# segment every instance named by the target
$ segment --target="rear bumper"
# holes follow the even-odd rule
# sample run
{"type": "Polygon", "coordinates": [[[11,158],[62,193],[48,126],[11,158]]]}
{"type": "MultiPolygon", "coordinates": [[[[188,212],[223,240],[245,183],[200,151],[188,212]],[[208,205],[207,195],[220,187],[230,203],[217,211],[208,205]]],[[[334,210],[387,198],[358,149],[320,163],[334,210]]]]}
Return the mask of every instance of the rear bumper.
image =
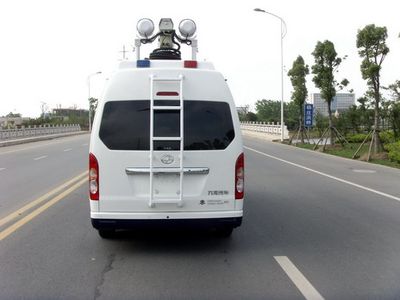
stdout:
{"type": "Polygon", "coordinates": [[[217,213],[213,212],[189,213],[136,213],[129,214],[125,213],[121,214],[111,213],[91,213],[91,221],[94,228],[99,229],[129,229],[138,228],[167,227],[185,228],[189,227],[194,228],[225,227],[239,227],[242,222],[242,211],[235,211],[231,212],[221,212],[217,213]]]}

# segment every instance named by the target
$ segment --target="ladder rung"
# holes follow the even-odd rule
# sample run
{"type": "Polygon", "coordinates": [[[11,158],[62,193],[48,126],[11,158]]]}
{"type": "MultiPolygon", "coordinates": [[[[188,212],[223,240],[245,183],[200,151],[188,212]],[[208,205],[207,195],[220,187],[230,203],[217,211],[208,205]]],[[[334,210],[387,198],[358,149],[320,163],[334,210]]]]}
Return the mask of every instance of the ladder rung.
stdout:
{"type": "Polygon", "coordinates": [[[183,78],[163,78],[153,77],[153,81],[173,81],[178,82],[182,81],[183,78]]]}
{"type": "Polygon", "coordinates": [[[179,203],[182,201],[178,198],[166,198],[160,199],[154,198],[152,201],[153,204],[170,204],[168,203],[175,204],[179,203]]]}
{"type": "Polygon", "coordinates": [[[180,110],[183,108],[180,106],[153,106],[153,109],[156,110],[180,110]]]}
{"type": "Polygon", "coordinates": [[[180,141],[183,139],[180,137],[153,137],[152,140],[155,141],[180,141]]]}

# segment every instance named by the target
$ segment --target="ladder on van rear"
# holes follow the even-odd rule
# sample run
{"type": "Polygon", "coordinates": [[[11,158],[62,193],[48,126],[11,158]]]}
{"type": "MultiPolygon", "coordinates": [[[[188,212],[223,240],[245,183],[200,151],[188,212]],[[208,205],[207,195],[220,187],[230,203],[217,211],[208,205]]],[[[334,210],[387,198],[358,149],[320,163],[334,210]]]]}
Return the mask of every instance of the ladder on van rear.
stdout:
{"type": "MultiPolygon", "coordinates": [[[[149,201],[149,207],[153,207],[157,204],[175,204],[179,207],[183,207],[183,182],[184,172],[183,161],[184,139],[184,113],[183,90],[183,75],[179,75],[178,77],[157,77],[154,75],[150,75],[150,149],[150,159],[149,178],[150,182],[149,201]],[[180,141],[179,154],[179,168],[154,168],[154,141],[180,141]],[[179,121],[180,125],[179,136],[169,137],[154,136],[154,117],[156,112],[162,110],[179,111],[180,116],[179,121]],[[179,174],[179,195],[175,198],[154,198],[154,173],[161,173],[174,173],[179,174]],[[155,91],[154,86],[156,82],[167,82],[179,84],[179,105],[170,106],[160,105],[155,105],[154,92],[155,91]]],[[[160,98],[159,101],[163,101],[160,98]]]]}

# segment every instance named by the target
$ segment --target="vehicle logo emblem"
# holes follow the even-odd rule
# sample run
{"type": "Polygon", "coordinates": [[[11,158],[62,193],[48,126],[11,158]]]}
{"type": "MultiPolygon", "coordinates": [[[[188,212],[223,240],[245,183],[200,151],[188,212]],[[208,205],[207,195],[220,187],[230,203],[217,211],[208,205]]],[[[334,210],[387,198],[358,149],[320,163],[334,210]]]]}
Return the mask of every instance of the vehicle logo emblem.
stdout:
{"type": "Polygon", "coordinates": [[[174,162],[174,157],[171,155],[165,154],[167,155],[163,155],[161,158],[161,162],[164,164],[170,164],[174,162]]]}

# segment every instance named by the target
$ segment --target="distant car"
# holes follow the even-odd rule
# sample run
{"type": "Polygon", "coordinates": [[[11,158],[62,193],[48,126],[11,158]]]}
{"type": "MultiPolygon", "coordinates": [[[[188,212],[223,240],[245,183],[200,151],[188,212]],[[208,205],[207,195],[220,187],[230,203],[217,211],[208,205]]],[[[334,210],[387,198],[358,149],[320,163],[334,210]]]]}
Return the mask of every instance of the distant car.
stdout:
{"type": "Polygon", "coordinates": [[[90,191],[90,203],[92,223],[102,237],[110,237],[115,230],[133,228],[143,225],[207,226],[216,228],[222,235],[230,235],[234,228],[241,225],[243,210],[244,186],[244,159],[240,125],[233,99],[224,77],[208,62],[193,62],[156,60],[145,63],[143,68],[140,62],[122,62],[117,72],[110,78],[102,98],[99,102],[91,134],[89,161],[90,191]]]}

